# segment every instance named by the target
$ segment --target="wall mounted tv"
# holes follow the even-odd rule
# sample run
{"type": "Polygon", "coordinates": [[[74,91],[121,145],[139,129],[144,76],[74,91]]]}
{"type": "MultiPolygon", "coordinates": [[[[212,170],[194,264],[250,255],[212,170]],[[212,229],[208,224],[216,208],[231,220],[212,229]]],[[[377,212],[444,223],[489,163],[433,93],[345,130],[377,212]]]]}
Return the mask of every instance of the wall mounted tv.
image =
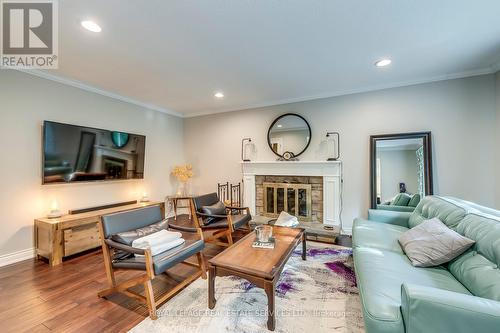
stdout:
{"type": "Polygon", "coordinates": [[[43,128],[43,184],[64,183],[132,179],[144,179],[145,144],[146,136],[127,133],[59,123],[50,121],[44,121],[43,128]]]}

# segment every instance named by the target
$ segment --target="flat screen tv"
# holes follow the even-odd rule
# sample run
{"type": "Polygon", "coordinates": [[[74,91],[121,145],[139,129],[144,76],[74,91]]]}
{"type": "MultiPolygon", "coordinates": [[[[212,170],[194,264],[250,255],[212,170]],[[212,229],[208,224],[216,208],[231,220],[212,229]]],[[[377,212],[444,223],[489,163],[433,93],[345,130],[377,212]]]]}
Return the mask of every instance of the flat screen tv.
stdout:
{"type": "Polygon", "coordinates": [[[43,162],[42,166],[43,184],[64,183],[133,179],[144,179],[145,142],[146,136],[122,132],[79,126],[48,121],[44,121],[43,128],[43,162]]]}

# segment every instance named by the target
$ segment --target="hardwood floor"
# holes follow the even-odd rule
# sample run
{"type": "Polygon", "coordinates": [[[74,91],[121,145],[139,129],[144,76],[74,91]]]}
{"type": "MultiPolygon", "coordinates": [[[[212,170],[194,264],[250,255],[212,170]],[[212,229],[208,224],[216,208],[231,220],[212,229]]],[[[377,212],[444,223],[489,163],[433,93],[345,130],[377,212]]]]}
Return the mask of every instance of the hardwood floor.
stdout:
{"type": "MultiPolygon", "coordinates": [[[[97,292],[107,286],[101,250],[95,250],[66,259],[61,265],[51,268],[46,261],[29,260],[0,268],[0,331],[4,333],[9,332],[124,332],[132,328],[148,315],[146,305],[121,294],[114,294],[103,300],[97,297],[97,292]]],[[[191,273],[194,268],[186,265],[178,265],[167,274],[162,275],[161,280],[155,283],[155,291],[163,292],[191,273]]],[[[208,244],[204,251],[206,260],[221,252],[224,248],[208,244]]],[[[178,224],[190,225],[187,215],[180,215],[178,224]]],[[[135,272],[117,272],[118,279],[133,276],[135,272]]],[[[244,233],[236,232],[235,241],[242,237],[244,233]]]]}

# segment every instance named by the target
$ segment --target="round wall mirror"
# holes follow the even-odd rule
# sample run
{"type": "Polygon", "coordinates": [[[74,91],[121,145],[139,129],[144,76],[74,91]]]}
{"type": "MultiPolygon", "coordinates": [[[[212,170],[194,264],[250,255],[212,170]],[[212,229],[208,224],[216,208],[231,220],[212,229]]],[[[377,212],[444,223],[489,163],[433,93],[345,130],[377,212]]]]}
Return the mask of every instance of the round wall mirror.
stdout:
{"type": "Polygon", "coordinates": [[[301,116],[297,114],[289,113],[281,116],[274,120],[268,131],[268,137],[267,137],[269,146],[274,153],[281,158],[287,160],[293,159],[299,156],[306,150],[310,143],[311,135],[311,129],[309,123],[301,116]]]}

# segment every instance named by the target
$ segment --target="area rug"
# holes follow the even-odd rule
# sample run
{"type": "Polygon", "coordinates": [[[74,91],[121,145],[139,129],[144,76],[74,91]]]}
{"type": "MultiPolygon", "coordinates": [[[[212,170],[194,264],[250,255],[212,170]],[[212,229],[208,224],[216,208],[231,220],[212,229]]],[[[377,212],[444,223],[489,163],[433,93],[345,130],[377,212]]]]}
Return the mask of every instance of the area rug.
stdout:
{"type": "MultiPolygon", "coordinates": [[[[276,288],[276,332],[364,332],[361,306],[353,268],[352,249],[335,246],[326,247],[309,243],[307,251],[307,261],[301,260],[301,251],[297,248],[283,270],[276,288]]],[[[148,317],[129,332],[135,333],[158,332],[204,332],[267,332],[267,298],[265,292],[244,279],[233,277],[217,277],[215,286],[217,303],[213,310],[208,309],[208,290],[207,280],[198,279],[164,305],[158,311],[159,318],[154,321],[148,317]]]]}

